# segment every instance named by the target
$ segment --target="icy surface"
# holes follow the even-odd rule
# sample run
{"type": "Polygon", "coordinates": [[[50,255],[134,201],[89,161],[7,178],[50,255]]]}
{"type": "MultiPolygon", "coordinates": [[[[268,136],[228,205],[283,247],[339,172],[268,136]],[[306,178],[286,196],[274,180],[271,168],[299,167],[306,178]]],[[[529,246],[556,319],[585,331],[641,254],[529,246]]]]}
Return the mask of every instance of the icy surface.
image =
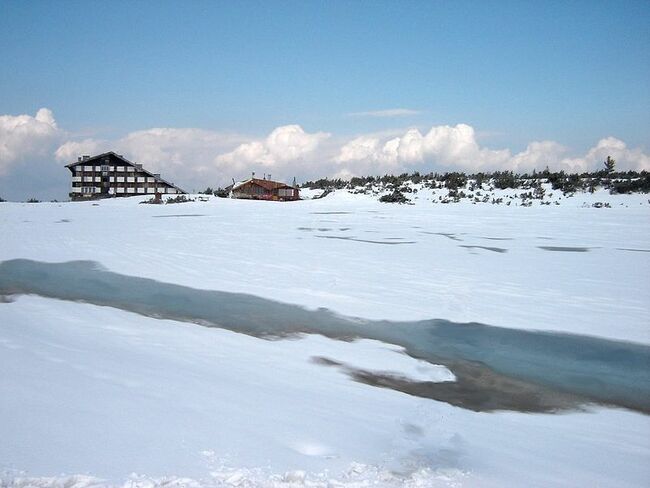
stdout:
{"type": "Polygon", "coordinates": [[[3,469],[14,479],[19,469],[42,476],[88,473],[116,484],[134,472],[153,478],[183,476],[206,482],[221,473],[237,471],[245,479],[270,480],[289,471],[303,470],[315,479],[324,476],[342,480],[353,462],[363,466],[362,480],[376,476],[425,477],[432,479],[451,473],[453,481],[473,486],[472,480],[480,480],[482,485],[540,486],[563,485],[635,486],[650,474],[647,434],[650,424],[649,417],[620,410],[595,409],[589,412],[560,415],[478,414],[447,405],[353,382],[335,369],[313,363],[310,357],[331,355],[353,363],[356,357],[373,357],[394,369],[397,352],[374,341],[345,343],[310,335],[295,340],[267,341],[218,329],[149,318],[109,308],[33,297],[20,297],[14,302],[2,304],[0,401],[1,457],[3,469]]]}
{"type": "MultiPolygon", "coordinates": [[[[13,487],[168,486],[418,486],[587,486],[620,487],[645,486],[650,478],[650,417],[624,410],[597,408],[565,414],[478,413],[354,382],[341,369],[323,366],[312,358],[325,357],[357,367],[435,381],[454,380],[446,368],[421,362],[402,354],[400,348],[372,340],[342,342],[315,335],[269,341],[224,330],[147,317],[112,308],[21,295],[0,305],[0,485],[13,487]]],[[[368,196],[338,192],[323,199],[284,204],[222,200],[161,206],[137,204],[138,199],[58,204],[0,204],[0,261],[19,258],[58,262],[85,259],[100,262],[111,271],[199,288],[241,292],[312,308],[326,307],[342,314],[373,319],[411,320],[433,318],[478,322],[507,327],[571,332],[649,344],[650,207],[645,196],[580,195],[557,206],[434,205],[423,197],[412,206],[385,205],[368,196]],[[607,197],[613,208],[583,208],[583,200],[603,201],[607,197]],[[543,246],[586,250],[546,250],[543,246]]]]}
{"type": "Polygon", "coordinates": [[[477,322],[506,327],[562,331],[649,343],[650,263],[650,206],[647,195],[579,194],[557,206],[520,207],[465,203],[434,206],[421,191],[415,205],[380,204],[375,197],[338,192],[319,200],[282,203],[220,199],[172,205],[137,205],[138,197],[108,201],[56,204],[1,204],[0,209],[0,260],[19,258],[58,262],[83,259],[98,261],[112,271],[200,288],[245,293],[314,308],[325,307],[345,315],[375,319],[408,320],[442,318],[458,322],[477,322]],[[543,246],[588,248],[586,252],[552,252],[543,246]],[[584,202],[611,201],[612,208],[583,208],[584,202]],[[486,248],[499,248],[506,252],[495,252],[486,248]]]}

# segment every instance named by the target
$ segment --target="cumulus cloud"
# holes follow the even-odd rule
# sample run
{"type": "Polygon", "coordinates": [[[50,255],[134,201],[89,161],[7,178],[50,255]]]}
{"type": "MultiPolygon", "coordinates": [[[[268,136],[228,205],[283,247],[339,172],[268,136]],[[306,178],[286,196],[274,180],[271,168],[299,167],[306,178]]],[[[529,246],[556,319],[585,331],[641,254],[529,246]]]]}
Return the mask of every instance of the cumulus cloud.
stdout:
{"type": "Polygon", "coordinates": [[[194,128],[152,128],[146,130],[134,131],[117,140],[87,139],[79,141],[69,141],[61,145],[55,152],[56,159],[62,163],[74,162],[78,156],[86,154],[92,155],[113,150],[135,162],[142,163],[147,169],[164,175],[167,179],[172,180],[191,189],[213,184],[230,179],[230,173],[226,176],[219,174],[219,169],[214,163],[215,156],[248,139],[240,135],[194,128]]]}
{"type": "Polygon", "coordinates": [[[67,164],[74,162],[77,157],[84,155],[92,155],[108,151],[110,146],[109,141],[97,140],[89,138],[79,141],[68,141],[57,148],[54,154],[57,161],[67,164]]]}
{"type": "Polygon", "coordinates": [[[116,145],[118,152],[123,153],[133,160],[146,165],[150,169],[163,174],[170,179],[188,184],[197,185],[201,182],[211,178],[213,182],[224,177],[217,174],[217,169],[213,162],[216,155],[229,149],[246,139],[240,135],[194,128],[154,128],[133,132],[118,141],[116,145]]]}
{"type": "Polygon", "coordinates": [[[131,160],[145,165],[148,169],[163,174],[166,178],[190,189],[219,184],[224,184],[234,178],[244,177],[250,171],[264,168],[279,176],[288,177],[305,174],[303,170],[291,166],[303,164],[308,157],[315,154],[321,143],[330,136],[326,132],[307,133],[299,125],[289,125],[276,128],[265,138],[257,139],[240,135],[193,128],[155,128],[132,132],[121,138],[113,141],[94,139],[65,142],[55,152],[56,159],[63,163],[74,162],[78,156],[85,154],[95,154],[111,150],[124,155],[131,160]]]}
{"type": "Polygon", "coordinates": [[[478,142],[474,128],[465,124],[453,125],[434,126],[424,135],[417,129],[409,129],[399,136],[383,138],[376,136],[360,136],[344,144],[335,158],[339,175],[424,170],[452,171],[457,170],[474,172],[478,171],[511,170],[519,172],[530,172],[535,169],[540,170],[548,166],[550,170],[585,171],[599,168],[609,154],[617,160],[617,169],[650,169],[650,157],[639,148],[629,149],[624,142],[613,137],[602,139],[582,157],[568,157],[569,149],[554,141],[533,141],[521,152],[514,154],[508,149],[493,149],[481,146],[478,142]]]}
{"type": "Polygon", "coordinates": [[[609,156],[613,157],[617,163],[616,168],[619,170],[643,170],[650,171],[650,155],[646,154],[639,148],[629,149],[623,141],[614,137],[608,137],[602,139],[581,158],[565,158],[564,162],[582,170],[593,169],[593,162],[598,161],[602,162],[609,156]]]}
{"type": "Polygon", "coordinates": [[[58,128],[52,112],[46,108],[41,108],[34,116],[28,115],[0,115],[0,174],[6,174],[13,166],[35,158],[49,156],[53,146],[63,134],[58,128]]]}
{"type": "Polygon", "coordinates": [[[474,128],[466,124],[433,126],[427,132],[413,127],[361,135],[351,138],[334,137],[324,132],[307,132],[299,125],[278,126],[263,138],[195,128],[154,128],[132,132],[116,139],[77,139],[58,126],[51,111],[45,108],[33,115],[0,115],[0,195],[6,198],[22,199],[34,196],[41,198],[66,198],[70,177],[62,166],[85,154],[96,154],[112,150],[138,163],[189,190],[227,184],[230,180],[245,177],[252,171],[272,173],[275,178],[289,180],[294,176],[304,180],[328,176],[348,177],[359,175],[398,173],[406,171],[473,171],[511,170],[522,172],[544,169],[547,165],[551,170],[584,171],[598,169],[609,154],[616,159],[618,169],[650,170],[650,156],[640,148],[629,148],[624,141],[613,137],[604,137],[581,155],[554,141],[533,141],[521,152],[482,146],[474,128]]]}
{"type": "Polygon", "coordinates": [[[389,109],[372,111],[356,112],[349,113],[346,115],[353,117],[363,117],[386,118],[408,116],[412,115],[416,115],[420,113],[420,111],[410,109],[402,108],[397,108],[393,109],[389,109]]]}
{"type": "Polygon", "coordinates": [[[423,169],[426,165],[442,169],[455,169],[470,170],[490,165],[500,166],[510,158],[510,152],[506,150],[494,150],[480,147],[477,141],[474,129],[466,124],[434,126],[424,135],[417,129],[409,129],[403,135],[383,141],[375,137],[362,136],[354,139],[343,146],[335,161],[349,170],[352,165],[368,170],[374,166],[381,171],[390,170],[406,170],[417,167],[423,169]]]}
{"type": "Polygon", "coordinates": [[[325,132],[308,133],[298,125],[286,125],[275,128],[267,137],[261,139],[253,139],[241,144],[231,151],[214,158],[214,166],[220,172],[232,175],[241,175],[250,171],[263,170],[273,174],[274,179],[291,179],[296,176],[300,178],[312,178],[316,175],[330,174],[332,150],[323,143],[330,138],[330,134],[325,132]]]}
{"type": "Polygon", "coordinates": [[[292,167],[294,173],[304,173],[304,168],[297,167],[310,162],[306,159],[317,156],[317,151],[325,140],[329,138],[330,134],[325,132],[307,133],[298,125],[286,125],[274,129],[266,138],[253,140],[240,145],[230,152],[217,156],[214,161],[217,167],[238,171],[248,168],[262,167],[271,170],[278,170],[282,176],[288,176],[287,167],[292,167]]]}

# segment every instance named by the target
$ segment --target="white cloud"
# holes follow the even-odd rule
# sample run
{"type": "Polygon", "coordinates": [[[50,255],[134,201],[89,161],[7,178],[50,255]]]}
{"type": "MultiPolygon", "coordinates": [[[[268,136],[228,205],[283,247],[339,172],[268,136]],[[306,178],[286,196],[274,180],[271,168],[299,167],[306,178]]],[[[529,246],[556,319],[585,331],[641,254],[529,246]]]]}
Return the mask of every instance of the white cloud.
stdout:
{"type": "Polygon", "coordinates": [[[245,177],[250,171],[267,170],[278,177],[291,178],[295,175],[304,175],[306,170],[295,165],[304,165],[307,158],[315,154],[321,143],[330,136],[326,132],[307,133],[299,125],[288,125],[276,128],[264,139],[256,139],[239,135],[193,128],[154,128],[130,133],[123,137],[113,141],[94,139],[65,142],[56,151],[56,159],[63,163],[73,162],[83,154],[95,154],[111,150],[124,155],[130,160],[143,164],[147,169],[160,173],[166,178],[189,190],[224,184],[231,180],[245,177]]]}
{"type": "Polygon", "coordinates": [[[215,155],[231,148],[235,144],[240,143],[245,139],[241,136],[233,134],[194,128],[155,128],[131,133],[116,142],[117,152],[123,153],[133,160],[145,164],[149,169],[165,174],[168,178],[195,184],[208,178],[214,178],[218,176],[213,162],[215,155]]]}
{"type": "Polygon", "coordinates": [[[0,115],[0,175],[8,173],[13,166],[28,160],[40,157],[49,157],[53,146],[63,134],[58,128],[52,112],[46,108],[41,108],[35,116],[25,115],[0,115]]]}
{"type": "Polygon", "coordinates": [[[493,150],[480,147],[476,140],[474,129],[465,123],[454,126],[434,126],[424,135],[417,129],[409,129],[403,135],[383,141],[375,137],[358,137],[344,145],[335,160],[340,164],[349,167],[356,165],[369,171],[373,166],[382,171],[388,170],[403,171],[415,168],[435,167],[441,169],[473,170],[488,166],[499,166],[510,158],[510,150],[493,150]]]}
{"type": "Polygon", "coordinates": [[[215,156],[230,149],[236,144],[240,143],[246,139],[239,135],[193,128],[154,128],[132,132],[117,140],[86,139],[79,141],[69,141],[60,146],[55,153],[56,159],[63,163],[73,162],[83,154],[96,154],[108,151],[114,151],[135,162],[141,163],[150,171],[161,173],[164,177],[190,189],[200,188],[230,179],[231,174],[222,174],[214,163],[215,156]]]}
{"type": "Polygon", "coordinates": [[[451,171],[456,170],[473,172],[478,171],[511,170],[518,172],[530,172],[535,169],[540,170],[548,166],[552,170],[581,171],[599,169],[608,154],[617,159],[617,169],[650,169],[650,157],[639,148],[629,150],[623,141],[610,137],[601,140],[582,157],[568,157],[569,149],[554,141],[535,141],[530,143],[525,150],[513,155],[509,149],[494,149],[483,147],[478,143],[475,130],[465,123],[454,126],[434,126],[424,135],[417,129],[408,129],[401,136],[386,138],[375,136],[360,136],[344,144],[334,159],[338,165],[337,174],[370,174],[419,170],[451,171]]]}
{"type": "Polygon", "coordinates": [[[143,164],[149,170],[161,173],[164,177],[190,190],[228,183],[233,178],[241,178],[261,167],[286,178],[304,174],[304,169],[296,173],[292,165],[303,164],[306,158],[314,154],[322,142],[330,136],[326,132],[307,133],[299,125],[289,125],[276,128],[265,139],[254,139],[239,135],[193,128],[154,128],[130,133],[114,141],[87,139],[80,141],[69,141],[57,148],[56,157],[60,162],[73,162],[81,154],[95,154],[111,150],[124,155],[130,160],[143,164]]]}
{"type": "Polygon", "coordinates": [[[322,132],[312,133],[307,133],[298,125],[287,125],[276,128],[264,139],[251,141],[240,145],[232,151],[214,158],[217,166],[237,169],[246,167],[259,165],[269,169],[285,167],[290,164],[304,161],[315,153],[323,141],[329,138],[330,134],[322,132]]]}
{"type": "Polygon", "coordinates": [[[548,165],[550,169],[557,170],[561,169],[570,170],[572,165],[563,165],[559,162],[563,160],[563,156],[567,153],[567,148],[556,142],[552,141],[535,141],[528,144],[527,148],[523,151],[513,156],[508,162],[510,167],[506,168],[518,172],[531,172],[535,169],[539,170],[544,168],[548,165]]]}
{"type": "Polygon", "coordinates": [[[639,148],[629,149],[623,141],[614,137],[608,137],[602,139],[581,158],[566,158],[564,161],[583,171],[594,169],[593,161],[601,163],[596,166],[600,167],[603,161],[610,156],[616,160],[616,170],[643,170],[650,171],[650,155],[646,154],[639,148]]]}
{"type": "Polygon", "coordinates": [[[91,139],[85,139],[81,141],[68,141],[57,148],[54,154],[57,161],[67,164],[74,162],[79,156],[86,155],[93,155],[108,151],[111,144],[107,141],[91,139]]]}
{"type": "Polygon", "coordinates": [[[408,116],[412,115],[416,115],[420,113],[420,111],[410,109],[402,108],[397,108],[393,109],[389,109],[372,111],[356,112],[349,113],[346,115],[353,117],[365,117],[386,118],[408,116]]]}
{"type": "Polygon", "coordinates": [[[508,149],[495,149],[481,145],[474,128],[466,124],[434,126],[425,132],[413,127],[359,135],[351,139],[336,137],[324,132],[307,132],[299,125],[279,126],[262,138],[195,128],[154,128],[132,132],[118,139],[75,139],[58,127],[51,111],[44,107],[34,115],[0,115],[0,193],[6,198],[26,198],[32,196],[44,198],[65,198],[70,177],[62,165],[72,162],[84,154],[96,154],[111,150],[121,154],[189,190],[227,184],[230,180],[245,177],[252,171],[272,173],[275,179],[290,180],[295,176],[302,180],[331,176],[344,177],[412,171],[487,171],[507,169],[522,172],[544,169],[547,165],[551,170],[583,171],[599,169],[608,154],[617,160],[617,169],[650,170],[650,156],[640,148],[629,148],[622,140],[612,137],[603,138],[582,154],[571,153],[570,149],[554,141],[533,141],[521,152],[513,153],[508,149]]]}
{"type": "Polygon", "coordinates": [[[629,149],[622,140],[611,137],[603,139],[581,156],[570,157],[568,148],[554,141],[533,141],[521,152],[514,154],[508,149],[493,149],[480,145],[474,128],[466,124],[433,126],[426,134],[414,128],[358,136],[348,141],[333,140],[327,132],[306,133],[299,125],[278,126],[265,138],[253,138],[199,129],[157,128],[133,132],[120,139],[112,141],[89,139],[67,142],[56,150],[58,161],[71,162],[79,155],[114,150],[189,189],[210,185],[221,185],[247,175],[252,171],[272,173],[277,179],[291,179],[294,175],[305,180],[324,176],[349,177],[355,175],[394,173],[413,171],[478,171],[511,170],[518,172],[530,172],[548,167],[552,170],[583,171],[598,169],[608,154],[617,159],[617,169],[650,169],[650,157],[640,149],[629,149]]]}

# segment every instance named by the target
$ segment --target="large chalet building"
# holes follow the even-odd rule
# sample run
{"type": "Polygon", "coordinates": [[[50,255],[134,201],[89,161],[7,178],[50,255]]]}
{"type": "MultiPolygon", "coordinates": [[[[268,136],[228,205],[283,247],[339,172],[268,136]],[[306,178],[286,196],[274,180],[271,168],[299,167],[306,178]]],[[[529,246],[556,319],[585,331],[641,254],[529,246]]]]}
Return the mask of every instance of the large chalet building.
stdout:
{"type": "Polygon", "coordinates": [[[123,197],[150,194],[185,194],[186,192],[173,184],[161,178],[160,174],[155,174],[143,169],[141,164],[132,163],[122,156],[111,151],[100,155],[79,157],[77,161],[65,166],[72,172],[72,184],[70,196],[73,200],[79,200],[112,197],[123,197]]]}

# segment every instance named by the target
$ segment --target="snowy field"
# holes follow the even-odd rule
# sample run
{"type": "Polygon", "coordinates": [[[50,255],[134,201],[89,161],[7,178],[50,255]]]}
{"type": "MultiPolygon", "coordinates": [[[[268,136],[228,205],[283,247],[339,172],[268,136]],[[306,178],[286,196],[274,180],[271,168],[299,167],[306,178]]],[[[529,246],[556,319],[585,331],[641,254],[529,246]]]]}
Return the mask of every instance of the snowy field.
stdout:
{"type": "MultiPolygon", "coordinates": [[[[400,346],[369,339],[341,341],[314,334],[269,340],[218,328],[136,314],[122,309],[19,293],[0,303],[0,486],[8,486],[346,486],[469,486],[583,486],[626,487],[647,486],[650,475],[650,415],[624,409],[590,405],[559,413],[479,412],[356,381],[339,365],[420,382],[455,382],[453,370],[406,355],[400,346]]],[[[423,191],[413,205],[381,204],[374,197],[339,191],[322,199],[281,204],[217,199],[170,205],[139,205],[137,198],[78,203],[0,204],[0,262],[22,258],[40,262],[93,261],[112,272],[200,289],[242,293],[315,310],[322,307],[344,316],[375,320],[410,321],[433,319],[478,323],[508,328],[578,334],[650,346],[650,205],[647,195],[578,194],[551,206],[432,204],[423,191]],[[611,203],[611,208],[591,208],[596,201],[611,203]]]]}

